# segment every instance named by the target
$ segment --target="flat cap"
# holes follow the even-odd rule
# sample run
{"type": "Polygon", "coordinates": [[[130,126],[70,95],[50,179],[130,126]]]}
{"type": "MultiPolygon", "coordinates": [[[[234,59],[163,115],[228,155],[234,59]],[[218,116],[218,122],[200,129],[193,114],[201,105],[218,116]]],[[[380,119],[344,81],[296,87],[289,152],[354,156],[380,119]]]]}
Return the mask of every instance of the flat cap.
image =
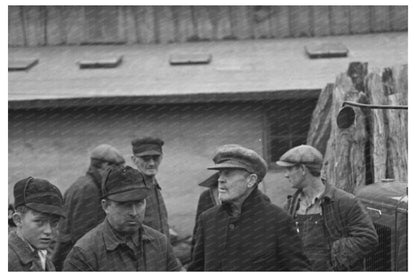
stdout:
{"type": "Polygon", "coordinates": [[[119,151],[114,147],[110,145],[106,144],[101,144],[93,149],[91,153],[90,158],[107,162],[118,165],[124,164],[125,160],[119,151]]]}
{"type": "Polygon", "coordinates": [[[139,156],[154,155],[160,155],[163,153],[162,150],[162,146],[164,145],[164,141],[158,138],[152,137],[145,137],[141,138],[137,138],[133,140],[132,139],[131,145],[132,143],[132,150],[134,154],[139,156]]]}
{"type": "Polygon", "coordinates": [[[17,182],[14,187],[14,197],[15,201],[14,206],[16,208],[20,206],[25,206],[31,209],[41,213],[53,214],[58,215],[64,217],[63,204],[63,198],[61,193],[59,189],[48,181],[43,179],[39,179],[31,177],[28,177],[17,182]]]}
{"type": "Polygon", "coordinates": [[[138,201],[146,198],[150,193],[150,188],[146,186],[146,184],[143,175],[137,170],[129,166],[114,166],[109,168],[104,179],[102,183],[102,198],[105,198],[119,202],[138,201]]]}
{"type": "Polygon", "coordinates": [[[279,161],[276,162],[276,164],[282,167],[289,167],[294,166],[298,164],[304,164],[309,167],[319,170],[321,169],[323,161],[323,157],[321,153],[315,148],[309,145],[300,145],[289,150],[280,157],[279,161]]]}
{"type": "Polygon", "coordinates": [[[215,154],[213,160],[216,165],[208,168],[208,169],[212,170],[229,169],[233,168],[238,169],[243,169],[251,173],[257,174],[260,182],[266,174],[267,170],[267,164],[261,156],[254,151],[236,144],[227,144],[229,145],[224,145],[218,148],[215,154]]]}

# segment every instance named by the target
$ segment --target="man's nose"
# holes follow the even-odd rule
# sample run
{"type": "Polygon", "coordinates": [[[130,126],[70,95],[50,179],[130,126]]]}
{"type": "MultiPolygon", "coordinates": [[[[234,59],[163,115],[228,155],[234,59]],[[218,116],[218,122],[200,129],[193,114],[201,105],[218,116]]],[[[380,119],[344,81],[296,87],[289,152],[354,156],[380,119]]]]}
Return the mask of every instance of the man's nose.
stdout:
{"type": "Polygon", "coordinates": [[[155,164],[155,160],[152,158],[151,157],[148,161],[149,166],[150,165],[154,165],[155,164]]]}
{"type": "Polygon", "coordinates": [[[47,234],[51,234],[52,232],[52,228],[50,222],[46,222],[48,223],[45,223],[44,228],[44,233],[47,234]]]}
{"type": "Polygon", "coordinates": [[[130,214],[134,216],[137,216],[139,214],[139,210],[140,210],[136,205],[132,205],[130,209],[130,214]]]}

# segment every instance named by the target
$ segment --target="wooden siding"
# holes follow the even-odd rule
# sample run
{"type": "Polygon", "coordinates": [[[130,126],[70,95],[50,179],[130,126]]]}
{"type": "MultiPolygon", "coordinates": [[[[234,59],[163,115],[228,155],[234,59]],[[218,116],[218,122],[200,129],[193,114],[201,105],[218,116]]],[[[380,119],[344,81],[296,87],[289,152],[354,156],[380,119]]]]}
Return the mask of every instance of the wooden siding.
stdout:
{"type": "Polygon", "coordinates": [[[9,20],[8,46],[27,46],[101,44],[139,44],[184,42],[191,41],[207,41],[280,38],[293,37],[309,37],[335,35],[344,35],[396,31],[406,31],[408,27],[408,6],[84,6],[9,6],[8,12],[9,20]]]}

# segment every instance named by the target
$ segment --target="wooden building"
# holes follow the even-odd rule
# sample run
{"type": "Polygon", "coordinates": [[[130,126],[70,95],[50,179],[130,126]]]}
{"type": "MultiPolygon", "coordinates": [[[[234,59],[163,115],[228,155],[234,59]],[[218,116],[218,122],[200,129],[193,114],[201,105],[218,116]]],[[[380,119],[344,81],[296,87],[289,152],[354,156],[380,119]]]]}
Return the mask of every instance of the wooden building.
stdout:
{"type": "Polygon", "coordinates": [[[202,191],[196,184],[211,174],[206,170],[216,146],[229,143],[238,143],[260,152],[271,165],[264,187],[275,203],[280,204],[285,198],[285,189],[278,186],[282,176],[274,169],[273,162],[290,147],[305,142],[312,112],[320,91],[353,61],[368,62],[370,67],[381,67],[407,63],[407,6],[320,7],[308,6],[236,7],[143,7],[27,7],[14,6],[9,9],[9,201],[12,199],[12,186],[16,181],[29,175],[50,179],[64,191],[88,166],[88,151],[100,143],[107,143],[119,148],[130,165],[131,141],[135,136],[156,135],[165,140],[164,157],[158,178],[170,213],[170,223],[183,233],[191,233],[198,194],[202,191]],[[311,58],[307,49],[342,48],[340,57],[326,58],[311,58]]]}

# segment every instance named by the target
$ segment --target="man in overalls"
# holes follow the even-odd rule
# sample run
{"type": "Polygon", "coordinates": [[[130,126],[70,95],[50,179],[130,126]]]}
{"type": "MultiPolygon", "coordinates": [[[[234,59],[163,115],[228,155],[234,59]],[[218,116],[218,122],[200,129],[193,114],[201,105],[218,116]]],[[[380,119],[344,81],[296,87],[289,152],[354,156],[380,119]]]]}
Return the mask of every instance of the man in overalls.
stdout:
{"type": "Polygon", "coordinates": [[[294,218],[297,230],[302,240],[305,253],[312,264],[312,270],[317,271],[344,270],[363,270],[363,258],[374,250],[378,243],[377,234],[370,218],[358,200],[352,195],[327,183],[322,179],[320,173],[323,160],[322,154],[312,146],[306,145],[301,145],[288,150],[276,163],[280,166],[285,168],[285,176],[296,191],[293,195],[288,197],[288,202],[285,207],[289,214],[294,218]]]}

